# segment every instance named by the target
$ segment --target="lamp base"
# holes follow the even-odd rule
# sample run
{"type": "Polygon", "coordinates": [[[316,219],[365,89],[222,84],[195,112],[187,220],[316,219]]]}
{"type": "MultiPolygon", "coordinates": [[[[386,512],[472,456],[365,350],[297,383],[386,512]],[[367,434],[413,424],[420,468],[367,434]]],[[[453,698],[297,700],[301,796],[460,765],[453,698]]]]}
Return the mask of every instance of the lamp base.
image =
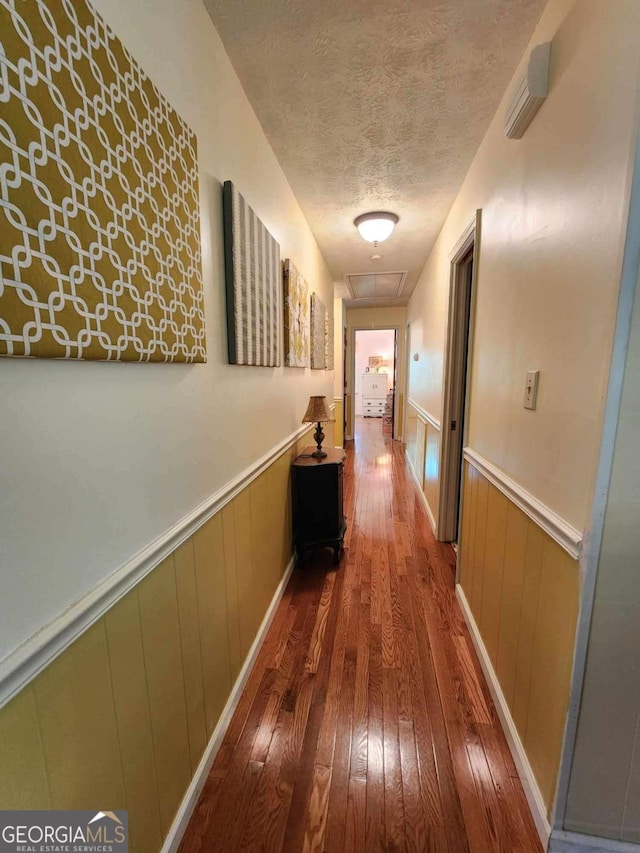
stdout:
{"type": "Polygon", "coordinates": [[[313,458],[325,458],[328,454],[322,450],[322,441],[324,440],[325,436],[323,431],[321,422],[317,422],[316,429],[314,433],[314,439],[317,446],[317,450],[312,453],[313,458]]]}

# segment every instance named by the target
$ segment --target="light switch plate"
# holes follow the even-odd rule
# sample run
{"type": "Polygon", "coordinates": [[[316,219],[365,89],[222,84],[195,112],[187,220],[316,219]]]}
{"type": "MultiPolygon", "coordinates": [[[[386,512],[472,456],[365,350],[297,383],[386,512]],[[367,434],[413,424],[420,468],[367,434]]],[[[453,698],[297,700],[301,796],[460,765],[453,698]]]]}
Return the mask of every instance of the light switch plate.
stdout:
{"type": "Polygon", "coordinates": [[[539,375],[539,371],[530,371],[526,373],[526,376],[524,402],[524,409],[535,410],[536,408],[536,403],[539,375]]]}

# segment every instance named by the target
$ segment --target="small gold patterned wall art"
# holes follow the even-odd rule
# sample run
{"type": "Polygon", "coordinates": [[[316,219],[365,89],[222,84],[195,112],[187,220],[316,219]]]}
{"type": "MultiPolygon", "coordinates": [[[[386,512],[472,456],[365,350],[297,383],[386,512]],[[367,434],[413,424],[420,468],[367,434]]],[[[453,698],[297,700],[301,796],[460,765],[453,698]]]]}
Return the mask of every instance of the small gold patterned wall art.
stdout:
{"type": "Polygon", "coordinates": [[[201,362],[206,359],[200,239],[198,173],[195,136],[86,0],[0,0],[0,355],[76,359],[201,362]]]}
{"type": "Polygon", "coordinates": [[[317,294],[313,293],[311,297],[311,369],[326,369],[326,309],[324,304],[317,294]]]}
{"type": "Polygon", "coordinates": [[[328,370],[334,370],[334,337],[333,318],[329,314],[328,309],[325,314],[325,368],[328,370]]]}
{"type": "Polygon", "coordinates": [[[286,259],[284,263],[284,323],[285,365],[289,367],[308,367],[310,363],[310,321],[309,288],[305,279],[290,260],[286,259]]]}

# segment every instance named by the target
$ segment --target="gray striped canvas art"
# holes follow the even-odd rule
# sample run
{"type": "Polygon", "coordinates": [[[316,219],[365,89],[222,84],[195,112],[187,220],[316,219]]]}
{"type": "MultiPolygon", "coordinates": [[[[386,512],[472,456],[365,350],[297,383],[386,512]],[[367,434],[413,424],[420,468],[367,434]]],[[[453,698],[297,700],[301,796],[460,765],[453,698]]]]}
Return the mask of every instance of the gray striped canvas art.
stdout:
{"type": "Polygon", "coordinates": [[[226,181],[223,188],[223,206],[228,352],[229,364],[275,367],[281,364],[282,295],[279,245],[231,182],[226,181]]]}

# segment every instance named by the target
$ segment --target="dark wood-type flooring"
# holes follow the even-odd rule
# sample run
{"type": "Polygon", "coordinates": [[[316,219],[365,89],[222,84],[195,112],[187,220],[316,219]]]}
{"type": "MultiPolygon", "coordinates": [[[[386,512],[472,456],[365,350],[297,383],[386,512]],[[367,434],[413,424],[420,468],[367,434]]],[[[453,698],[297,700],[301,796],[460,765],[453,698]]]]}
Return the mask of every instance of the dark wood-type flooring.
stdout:
{"type": "Polygon", "coordinates": [[[404,446],[383,436],[380,421],[366,419],[348,450],[345,477],[345,505],[349,523],[345,555],[336,571],[329,550],[296,569],[272,623],[184,837],[181,852],[254,850],[273,851],[436,851],[440,853],[541,853],[540,845],[524,795],[454,593],[454,556],[451,548],[435,542],[414,482],[405,467],[404,446]]]}

